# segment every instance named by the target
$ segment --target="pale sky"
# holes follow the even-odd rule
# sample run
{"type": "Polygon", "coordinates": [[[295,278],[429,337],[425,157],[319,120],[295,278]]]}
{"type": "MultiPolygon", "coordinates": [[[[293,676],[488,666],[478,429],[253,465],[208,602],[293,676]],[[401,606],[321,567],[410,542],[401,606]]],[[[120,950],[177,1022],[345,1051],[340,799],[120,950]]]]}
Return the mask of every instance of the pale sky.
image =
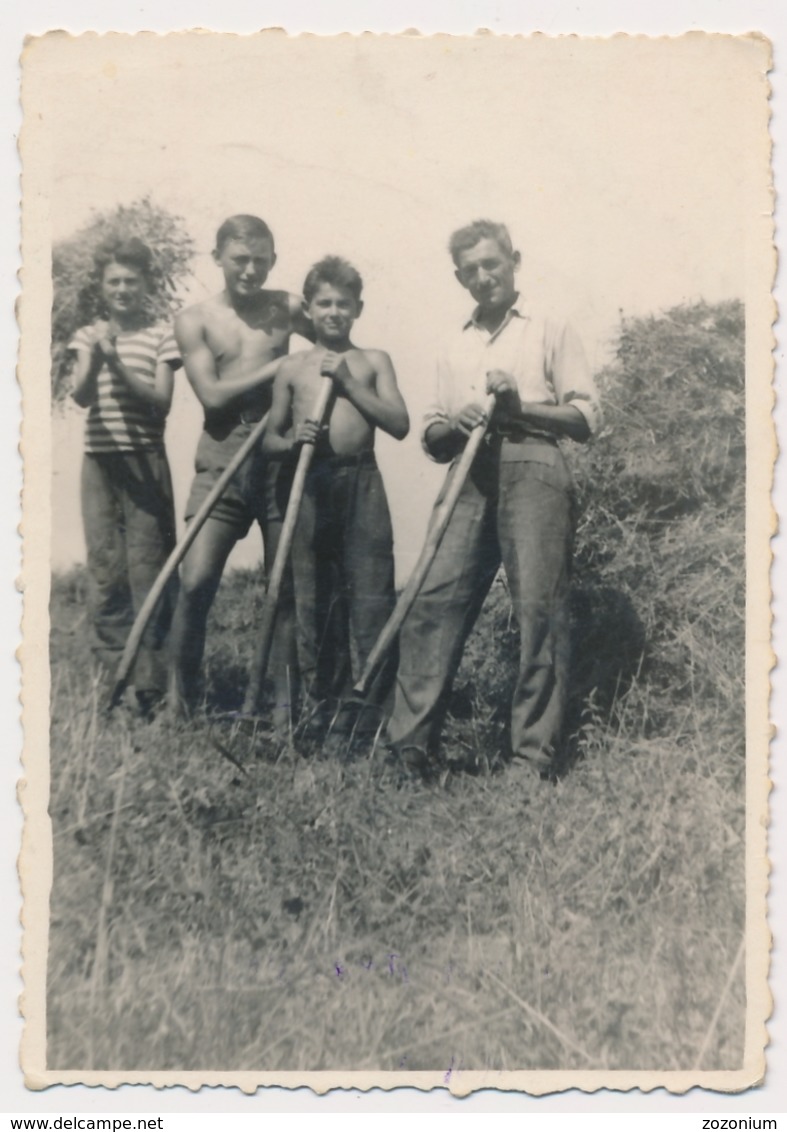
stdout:
{"type": "MultiPolygon", "coordinates": [[[[199,249],[190,293],[196,299],[221,288],[221,279],[210,257],[215,229],[232,212],[255,212],[271,224],[280,256],[269,284],[298,292],[308,266],[329,251],[347,256],[365,277],[365,309],[354,336],[357,344],[386,349],[393,359],[414,425],[401,445],[381,437],[378,450],[394,518],[400,580],[418,553],[428,513],[445,471],[427,463],[417,437],[440,340],[460,326],[473,305],[456,282],[445,245],[452,229],[482,215],[507,222],[523,257],[520,288],[527,298],[577,324],[594,368],[602,363],[621,311],[645,314],[700,297],[713,301],[745,294],[747,210],[754,160],[751,140],[758,94],[758,46],[718,37],[667,41],[450,38],[289,39],[276,35],[246,40],[205,36],[44,42],[31,53],[30,89],[43,101],[53,185],[51,215],[53,240],[72,234],[91,211],[147,195],[182,216],[199,249]]],[[[64,566],[83,557],[78,492],[82,416],[75,412],[54,421],[54,566],[64,566]]],[[[201,413],[183,376],[167,429],[179,515],[183,514],[201,413]]],[[[233,562],[250,566],[260,554],[256,535],[237,549],[233,562]]]]}

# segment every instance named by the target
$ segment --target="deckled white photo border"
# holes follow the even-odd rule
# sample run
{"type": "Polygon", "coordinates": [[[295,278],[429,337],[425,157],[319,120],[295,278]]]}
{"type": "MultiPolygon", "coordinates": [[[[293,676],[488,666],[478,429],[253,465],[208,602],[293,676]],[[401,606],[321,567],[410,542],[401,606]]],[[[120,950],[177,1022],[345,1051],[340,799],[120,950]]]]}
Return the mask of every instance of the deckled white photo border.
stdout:
{"type": "MultiPolygon", "coordinates": [[[[46,729],[46,719],[35,720],[28,722],[28,729],[27,742],[32,741],[34,743],[40,742],[46,729]],[[36,729],[43,726],[43,733],[36,729]]],[[[756,649],[763,649],[767,648],[767,619],[760,621],[757,626],[753,638],[756,649]]],[[[615,1082],[613,1087],[624,1088],[631,1087],[631,1083],[643,1084],[640,1074],[623,1074],[619,1076],[619,1081],[615,1082]],[[636,1082],[632,1081],[629,1083],[626,1079],[632,1077],[639,1077],[640,1080],[636,1082]]],[[[754,530],[750,529],[750,545],[756,544],[758,539],[762,537],[762,527],[758,527],[754,530]]],[[[749,484],[751,490],[758,493],[758,499],[763,486],[763,481],[758,482],[752,477],[749,484]]],[[[767,358],[761,354],[755,357],[750,356],[749,363],[760,366],[767,363],[767,358]]],[[[758,561],[749,561],[750,570],[756,571],[762,574],[762,564],[758,561]]],[[[37,842],[29,848],[34,855],[44,851],[44,848],[37,842]]],[[[588,1080],[586,1084],[575,1077],[575,1083],[581,1087],[594,1087],[594,1082],[588,1080]]],[[[478,1085],[488,1087],[492,1085],[492,1081],[483,1079],[483,1075],[479,1075],[478,1085]]],[[[209,1079],[216,1082],[216,1078],[211,1075],[200,1074],[198,1075],[203,1082],[208,1083],[209,1079]]],[[[46,475],[46,465],[43,460],[39,465],[37,462],[36,472],[40,472],[46,475]]],[[[761,404],[758,403],[750,405],[750,412],[755,413],[759,412],[762,408],[761,404]]],[[[342,1083],[344,1087],[355,1086],[359,1083],[346,1078],[342,1083]]],[[[422,1081],[418,1080],[418,1085],[423,1085],[427,1087],[433,1086],[436,1082],[424,1080],[422,1081]]],[[[332,1074],[328,1075],[315,1075],[333,1078],[331,1083],[336,1084],[340,1083],[337,1079],[337,1075],[332,1074]]],[[[186,1081],[184,1075],[173,1075],[180,1081],[184,1083],[193,1084],[186,1081]]],[[[722,1083],[713,1083],[709,1081],[706,1083],[711,1087],[723,1087],[722,1083]]],[[[756,877],[752,877],[753,886],[758,886],[760,880],[756,877]]],[[[35,492],[36,488],[35,483],[29,485],[31,492],[35,492]]],[[[131,1075],[123,1075],[124,1080],[128,1081],[132,1080],[131,1075]]],[[[315,1079],[314,1085],[319,1088],[321,1083],[315,1079]]],[[[107,1075],[98,1074],[96,1077],[102,1077],[106,1078],[107,1075]]],[[[760,668],[762,665],[762,652],[760,655],[760,668]]],[[[289,1084],[296,1084],[295,1080],[286,1082],[289,1084]]],[[[81,1075],[79,1079],[86,1080],[85,1076],[81,1075]]],[[[38,517],[33,521],[38,523],[38,517]]],[[[473,1077],[469,1073],[466,1077],[473,1077]]],[[[758,894],[751,898],[757,898],[758,894]]],[[[550,1089],[555,1086],[549,1085],[550,1089]]],[[[422,1075],[425,1077],[431,1076],[429,1075],[422,1075]]],[[[758,587],[761,583],[758,580],[758,587]]],[[[65,1078],[59,1077],[62,1081],[65,1078]]],[[[755,738],[750,735],[750,739],[755,738]]],[[[27,1006],[31,1006],[30,1001],[27,1006]]],[[[323,1083],[328,1084],[327,1080],[323,1083]]],[[[599,1081],[595,1086],[598,1087],[599,1081]]],[[[28,985],[28,994],[30,989],[28,985]]],[[[754,891],[753,888],[749,891],[754,891]]]]}

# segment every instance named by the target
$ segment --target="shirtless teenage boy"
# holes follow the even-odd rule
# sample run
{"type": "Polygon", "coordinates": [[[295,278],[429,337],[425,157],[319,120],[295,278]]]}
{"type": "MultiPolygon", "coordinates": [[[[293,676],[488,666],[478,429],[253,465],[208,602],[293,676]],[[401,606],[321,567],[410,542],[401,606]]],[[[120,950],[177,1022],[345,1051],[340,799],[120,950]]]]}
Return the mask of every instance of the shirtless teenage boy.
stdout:
{"type": "MultiPolygon", "coordinates": [[[[218,229],[214,259],[223,272],[225,287],[220,293],[180,313],[174,327],[188,379],[206,412],[195,460],[196,473],[186,511],[187,520],[192,517],[252,428],[270,408],[272,382],[293,332],[313,338],[311,325],[303,314],[300,298],[287,292],[262,289],[276,261],[273,236],[267,225],[258,217],[241,215],[228,218],[218,229]]],[[[173,712],[181,715],[193,707],[204,647],[207,617],[229,553],[256,519],[262,530],[266,567],[273,563],[282,520],[275,499],[275,465],[272,469],[257,451],[247,460],[212,512],[184,560],[181,573],[181,590],[172,630],[172,667],[170,690],[173,712]]],[[[287,666],[293,653],[291,612],[285,600],[277,622],[271,665],[275,694],[274,725],[284,725],[289,715],[287,666]]]]}
{"type": "Polygon", "coordinates": [[[356,679],[395,602],[392,529],[386,496],[374,454],[375,429],[379,427],[397,439],[406,437],[410,423],[389,356],[381,350],[359,349],[350,340],[353,324],[362,311],[362,278],[347,261],[330,255],[311,268],[304,285],[304,309],[313,326],[316,346],[284,360],[274,383],[273,404],[262,450],[271,457],[286,457],[306,441],[316,444],[295,532],[292,561],[295,596],[298,661],[302,686],[313,706],[340,695],[350,676],[356,679]],[[324,376],[332,378],[335,395],[328,426],[320,429],[309,418],[324,376]]]}

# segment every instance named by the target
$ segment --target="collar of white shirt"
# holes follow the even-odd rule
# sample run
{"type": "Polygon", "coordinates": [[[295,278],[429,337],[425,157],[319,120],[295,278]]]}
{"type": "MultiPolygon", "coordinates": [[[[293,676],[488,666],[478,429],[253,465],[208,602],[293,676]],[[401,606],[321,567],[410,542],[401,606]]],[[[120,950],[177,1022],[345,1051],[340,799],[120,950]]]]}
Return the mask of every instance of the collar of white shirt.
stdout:
{"type": "Polygon", "coordinates": [[[491,333],[484,328],[478,321],[482,309],[478,305],[463,326],[463,331],[472,327],[484,333],[489,335],[490,339],[497,337],[515,317],[523,319],[529,318],[528,314],[521,296],[517,295],[514,301],[507,311],[502,321],[495,331],[491,333]]]}

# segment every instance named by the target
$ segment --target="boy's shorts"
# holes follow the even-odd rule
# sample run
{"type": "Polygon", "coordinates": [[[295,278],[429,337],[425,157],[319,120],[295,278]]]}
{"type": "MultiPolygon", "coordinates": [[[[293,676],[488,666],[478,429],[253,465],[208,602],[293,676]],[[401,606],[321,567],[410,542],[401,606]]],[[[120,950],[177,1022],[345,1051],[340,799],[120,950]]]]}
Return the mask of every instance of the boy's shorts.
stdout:
{"type": "MultiPolygon", "coordinates": [[[[265,533],[270,525],[281,524],[284,510],[281,490],[277,490],[281,461],[268,461],[257,447],[233,477],[211,512],[211,517],[232,526],[238,540],[245,537],[254,521],[259,523],[265,533]]],[[[206,431],[201,434],[195,457],[195,474],[185,512],[187,522],[194,516],[235,454],[251,432],[253,424],[240,423],[225,437],[219,440],[206,431]]]]}

